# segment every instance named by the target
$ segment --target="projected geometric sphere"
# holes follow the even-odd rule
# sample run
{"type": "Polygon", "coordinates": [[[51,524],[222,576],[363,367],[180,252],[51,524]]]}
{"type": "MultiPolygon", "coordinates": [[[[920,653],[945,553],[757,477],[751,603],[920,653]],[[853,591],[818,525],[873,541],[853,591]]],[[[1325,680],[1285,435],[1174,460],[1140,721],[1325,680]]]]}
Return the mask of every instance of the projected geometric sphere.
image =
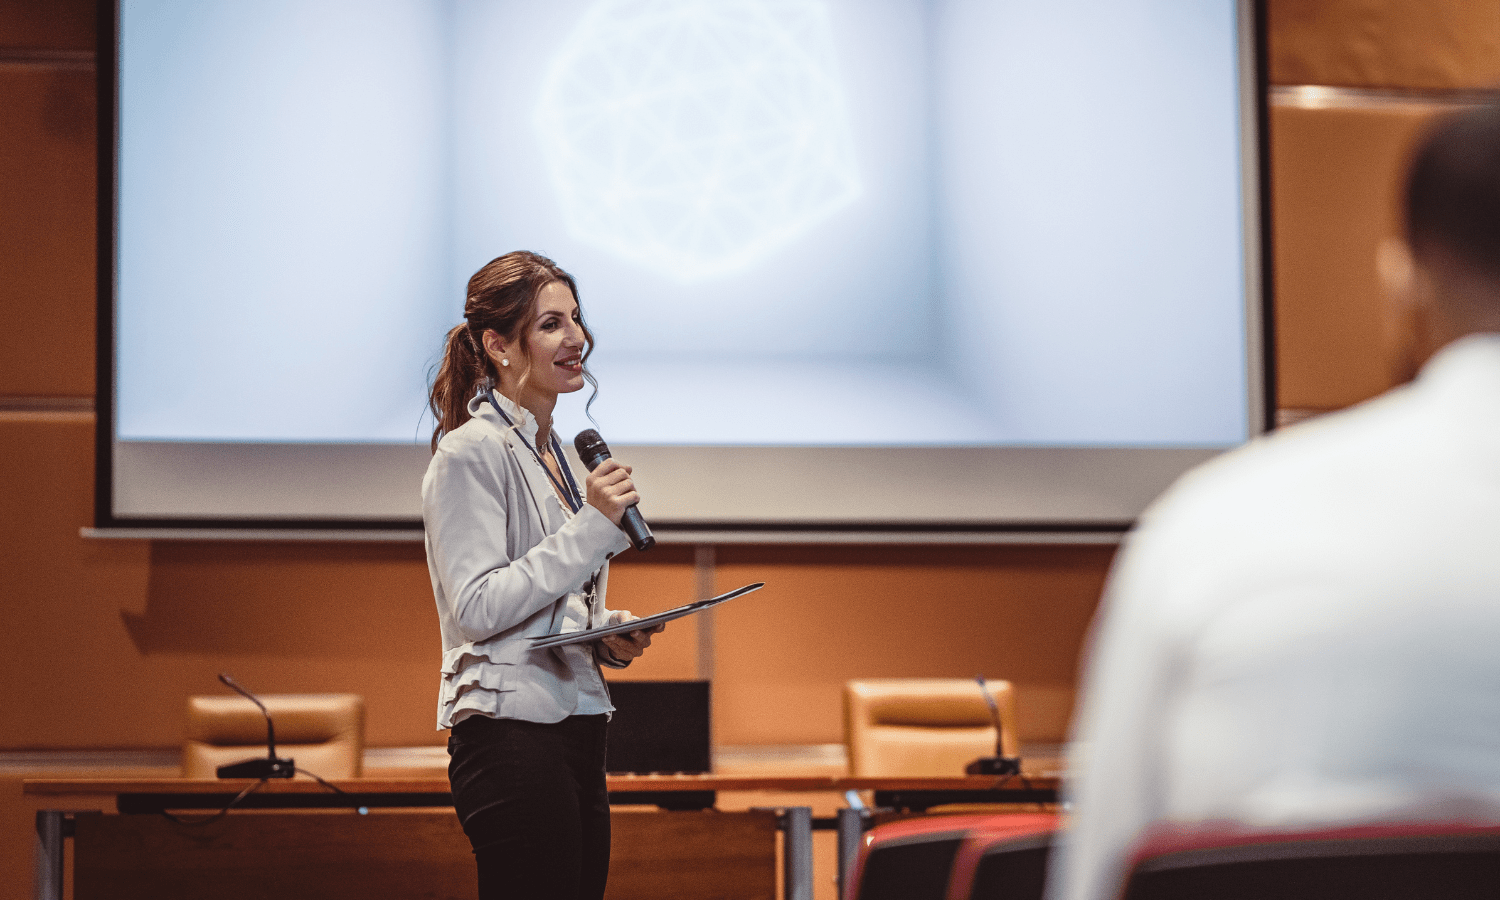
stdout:
{"type": "Polygon", "coordinates": [[[819,0],[600,0],[565,41],[544,82],[536,118],[542,145],[568,226],[576,238],[685,282],[741,269],[856,198],[860,189],[827,13],[819,0]]]}

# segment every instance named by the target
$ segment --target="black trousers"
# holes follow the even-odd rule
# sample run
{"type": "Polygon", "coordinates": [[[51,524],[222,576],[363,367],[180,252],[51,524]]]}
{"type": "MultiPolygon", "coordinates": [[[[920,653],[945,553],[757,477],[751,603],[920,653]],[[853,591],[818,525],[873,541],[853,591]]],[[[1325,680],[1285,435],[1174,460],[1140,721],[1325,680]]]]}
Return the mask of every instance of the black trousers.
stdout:
{"type": "Polygon", "coordinates": [[[449,774],[456,811],[472,846],[478,869],[478,884],[480,900],[600,900],[605,892],[610,854],[610,817],[604,766],[607,716],[573,716],[558,723],[538,723],[473,715],[454,725],[449,736],[449,774]]]}

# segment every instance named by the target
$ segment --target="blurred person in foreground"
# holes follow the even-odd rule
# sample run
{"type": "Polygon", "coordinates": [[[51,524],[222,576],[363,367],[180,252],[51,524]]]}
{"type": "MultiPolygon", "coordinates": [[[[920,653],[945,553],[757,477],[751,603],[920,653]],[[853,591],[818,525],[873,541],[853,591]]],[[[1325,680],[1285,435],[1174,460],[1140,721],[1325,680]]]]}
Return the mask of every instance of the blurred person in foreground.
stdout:
{"type": "Polygon", "coordinates": [[[1121,551],[1091,637],[1070,762],[1071,823],[1051,872],[1050,900],[1115,898],[1123,886],[1131,848],[1156,825],[1219,822],[1256,830],[1414,820],[1500,822],[1500,463],[1500,104],[1493,103],[1444,119],[1421,143],[1412,161],[1405,193],[1405,240],[1383,246],[1379,261],[1388,296],[1390,351],[1406,384],[1360,406],[1279,432],[1190,472],[1148,511],[1121,551]]]}

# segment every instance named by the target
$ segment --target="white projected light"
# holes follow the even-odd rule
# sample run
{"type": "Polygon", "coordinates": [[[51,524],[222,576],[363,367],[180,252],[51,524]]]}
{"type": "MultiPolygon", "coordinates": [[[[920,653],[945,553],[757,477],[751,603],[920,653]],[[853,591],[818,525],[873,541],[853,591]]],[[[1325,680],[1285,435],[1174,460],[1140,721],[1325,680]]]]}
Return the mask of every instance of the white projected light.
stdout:
{"type": "Polygon", "coordinates": [[[418,530],[429,437],[428,386],[475,270],[507,250],[543,252],[577,276],[598,350],[589,360],[600,387],[560,398],[552,426],[567,435],[597,427],[633,469],[644,512],[664,543],[990,540],[990,532],[1118,533],[1186,469],[1261,432],[1268,407],[1261,253],[1260,6],[1255,0],[102,0],[100,75],[105,78],[100,225],[99,522],[102,526],[418,530]]]}
{"type": "Polygon", "coordinates": [[[540,137],[566,220],[576,237],[636,263],[685,281],[722,274],[744,266],[853,200],[860,191],[827,13],[817,0],[602,0],[589,11],[562,47],[543,86],[537,116],[540,137]]]}

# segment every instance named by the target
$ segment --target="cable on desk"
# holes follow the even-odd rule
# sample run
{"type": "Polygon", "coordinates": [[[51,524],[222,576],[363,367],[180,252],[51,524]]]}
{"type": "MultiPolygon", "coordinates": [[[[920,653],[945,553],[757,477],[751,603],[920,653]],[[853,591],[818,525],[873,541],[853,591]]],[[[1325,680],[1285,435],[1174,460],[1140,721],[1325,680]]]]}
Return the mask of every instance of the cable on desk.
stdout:
{"type": "Polygon", "coordinates": [[[176,823],[184,825],[197,826],[206,825],[226,816],[231,809],[252,793],[267,783],[268,779],[263,778],[245,788],[220,810],[208,816],[199,818],[186,818],[178,816],[165,809],[160,810],[163,816],[176,823]]]}
{"type": "Polygon", "coordinates": [[[347,792],[316,774],[300,767],[295,767],[294,771],[311,777],[324,787],[337,794],[343,795],[347,794],[347,792]]]}
{"type": "Polygon", "coordinates": [[[1034,790],[1032,784],[1027,776],[1022,773],[1008,773],[999,777],[991,787],[992,790],[1002,788],[1013,779],[1019,779],[1022,789],[1028,791],[1034,790]]]}

